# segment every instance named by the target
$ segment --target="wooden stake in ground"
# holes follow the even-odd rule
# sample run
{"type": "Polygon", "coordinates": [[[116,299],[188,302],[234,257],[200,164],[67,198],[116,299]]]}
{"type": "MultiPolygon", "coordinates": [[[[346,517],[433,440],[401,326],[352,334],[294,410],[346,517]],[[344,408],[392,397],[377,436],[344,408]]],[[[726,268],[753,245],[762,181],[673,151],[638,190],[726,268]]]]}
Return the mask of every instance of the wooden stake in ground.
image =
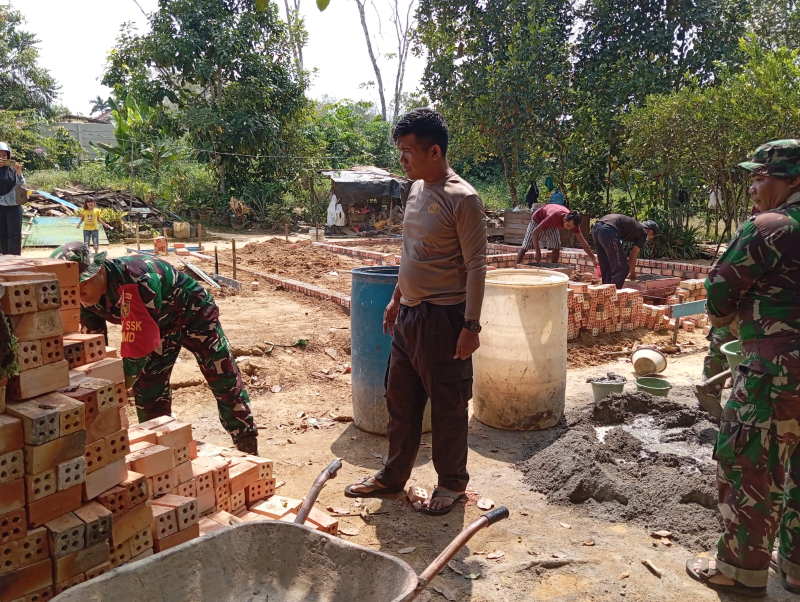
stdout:
{"type": "Polygon", "coordinates": [[[233,263],[232,272],[232,277],[235,281],[237,278],[237,270],[236,266],[237,262],[236,249],[236,243],[235,238],[231,240],[232,246],[232,265],[233,263]]]}
{"type": "Polygon", "coordinates": [[[218,249],[216,245],[214,247],[215,271],[215,275],[219,275],[219,266],[218,253],[218,249]]]}
{"type": "Polygon", "coordinates": [[[289,242],[289,229],[288,224],[286,224],[284,225],[285,233],[285,238],[286,242],[289,242]]]}
{"type": "Polygon", "coordinates": [[[167,230],[165,227],[163,230],[163,234],[165,241],[166,248],[165,253],[167,256],[169,253],[169,244],[167,234],[167,230]]]}
{"type": "Polygon", "coordinates": [[[202,224],[198,223],[197,225],[198,243],[198,252],[202,252],[203,251],[202,242],[202,224]]]}
{"type": "Polygon", "coordinates": [[[137,220],[136,225],[136,237],[137,251],[141,251],[140,238],[140,226],[137,220]]]}

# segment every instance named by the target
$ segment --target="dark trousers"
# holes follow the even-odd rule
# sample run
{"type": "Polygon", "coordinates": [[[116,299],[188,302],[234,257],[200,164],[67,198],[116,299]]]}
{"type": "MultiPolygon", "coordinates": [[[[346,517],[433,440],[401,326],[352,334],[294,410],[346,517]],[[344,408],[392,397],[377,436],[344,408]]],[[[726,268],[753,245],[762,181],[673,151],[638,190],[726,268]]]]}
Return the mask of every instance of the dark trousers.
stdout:
{"type": "Polygon", "coordinates": [[[468,445],[468,402],[472,395],[472,360],[454,360],[457,341],[463,327],[465,304],[446,306],[423,303],[414,307],[401,306],[396,324],[393,338],[386,396],[389,415],[388,429],[389,451],[385,467],[376,477],[383,485],[393,488],[403,488],[411,475],[421,440],[423,415],[427,400],[431,400],[432,434],[432,460],[437,473],[439,486],[455,491],[464,491],[470,478],[466,468],[468,445]]]}
{"type": "Polygon", "coordinates": [[[593,238],[597,251],[596,255],[601,269],[602,284],[615,284],[617,289],[622,288],[630,270],[620,236],[616,229],[606,223],[598,222],[593,229],[593,238]]]}
{"type": "Polygon", "coordinates": [[[21,236],[22,232],[23,208],[18,204],[13,206],[0,206],[0,254],[9,255],[21,255],[22,244],[22,240],[21,236]]]}

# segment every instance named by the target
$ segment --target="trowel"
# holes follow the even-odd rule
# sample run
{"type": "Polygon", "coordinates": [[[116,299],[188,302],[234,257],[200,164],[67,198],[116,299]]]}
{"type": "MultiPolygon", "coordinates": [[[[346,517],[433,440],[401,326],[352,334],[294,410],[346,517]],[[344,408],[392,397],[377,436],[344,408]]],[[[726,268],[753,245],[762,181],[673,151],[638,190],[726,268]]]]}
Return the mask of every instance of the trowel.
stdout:
{"type": "Polygon", "coordinates": [[[713,377],[695,386],[695,394],[701,406],[710,414],[716,418],[720,418],[722,414],[722,408],[719,395],[712,392],[714,386],[723,384],[727,379],[731,377],[731,370],[728,369],[713,377]]]}

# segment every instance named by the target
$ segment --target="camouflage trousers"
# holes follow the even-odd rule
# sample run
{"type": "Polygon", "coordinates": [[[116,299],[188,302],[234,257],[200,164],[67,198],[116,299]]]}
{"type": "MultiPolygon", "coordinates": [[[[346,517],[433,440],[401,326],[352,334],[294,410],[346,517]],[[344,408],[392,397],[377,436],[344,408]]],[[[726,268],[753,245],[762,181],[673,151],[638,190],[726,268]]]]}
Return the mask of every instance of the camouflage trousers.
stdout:
{"type": "MultiPolygon", "coordinates": [[[[721,350],[721,346],[736,339],[728,326],[717,328],[711,328],[707,338],[709,342],[709,349],[707,354],[704,359],[702,376],[703,382],[721,373],[729,368],[727,357],[721,350]]],[[[718,396],[722,394],[723,382],[712,387],[714,393],[718,396]]]]}
{"type": "Polygon", "coordinates": [[[208,384],[217,401],[220,422],[236,442],[242,436],[257,433],[250,405],[250,400],[244,385],[241,373],[232,355],[228,341],[218,320],[210,320],[193,324],[187,329],[166,335],[162,339],[162,346],[142,361],[143,366],[133,387],[138,417],[140,422],[171,413],[171,401],[170,375],[181,348],[184,347],[193,353],[208,384]]]}
{"type": "Polygon", "coordinates": [[[790,576],[800,578],[800,378],[774,375],[756,371],[743,364],[739,369],[732,393],[723,411],[715,455],[718,462],[717,483],[724,531],[717,544],[717,567],[725,575],[751,587],[766,586],[770,559],[776,533],[779,538],[779,566],[790,576]]]}

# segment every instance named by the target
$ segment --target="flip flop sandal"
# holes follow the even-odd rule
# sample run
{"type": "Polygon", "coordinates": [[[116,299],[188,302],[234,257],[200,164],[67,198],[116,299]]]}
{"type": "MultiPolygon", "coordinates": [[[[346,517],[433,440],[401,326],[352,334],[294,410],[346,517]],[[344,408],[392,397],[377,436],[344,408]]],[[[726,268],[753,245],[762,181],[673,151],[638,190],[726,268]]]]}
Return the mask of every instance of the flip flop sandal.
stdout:
{"type": "Polygon", "coordinates": [[[458,501],[468,498],[464,493],[457,493],[435,489],[431,496],[431,501],[437,497],[446,497],[454,500],[451,504],[445,507],[435,510],[423,505],[419,510],[425,514],[435,516],[439,516],[447,514],[451,511],[458,501]]]}
{"type": "Polygon", "coordinates": [[[711,582],[709,579],[720,572],[714,569],[714,575],[709,575],[709,559],[703,558],[695,558],[687,560],[686,565],[686,570],[690,577],[708,587],[717,591],[726,591],[749,597],[762,597],[766,596],[767,590],[766,586],[762,587],[754,587],[746,586],[734,580],[734,585],[719,584],[711,582]],[[700,571],[694,570],[694,564],[700,560],[701,566],[700,571]]]}
{"type": "Polygon", "coordinates": [[[379,497],[386,495],[396,494],[402,492],[402,489],[379,486],[375,482],[371,477],[366,477],[357,483],[346,487],[344,493],[346,497],[353,498],[366,498],[379,497]],[[352,487],[359,486],[373,486],[374,484],[375,488],[367,492],[352,491],[352,487]]]}

